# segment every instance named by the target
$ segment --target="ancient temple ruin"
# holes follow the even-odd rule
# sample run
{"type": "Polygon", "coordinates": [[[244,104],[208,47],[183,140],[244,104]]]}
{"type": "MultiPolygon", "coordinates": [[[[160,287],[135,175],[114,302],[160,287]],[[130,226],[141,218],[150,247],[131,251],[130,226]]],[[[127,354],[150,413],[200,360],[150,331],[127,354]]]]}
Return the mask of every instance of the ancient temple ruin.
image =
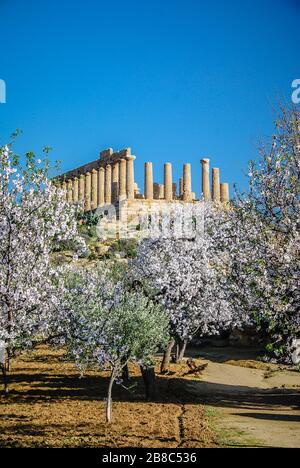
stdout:
{"type": "MultiPolygon", "coordinates": [[[[92,162],[71,171],[61,176],[58,181],[60,186],[66,191],[66,198],[71,203],[83,202],[86,213],[109,205],[115,207],[116,217],[115,221],[121,221],[125,218],[130,221],[142,215],[150,215],[164,210],[173,203],[199,203],[192,186],[191,164],[184,164],[182,176],[177,187],[173,180],[171,163],[164,163],[164,184],[155,182],[152,162],[145,162],[144,178],[144,194],[141,194],[135,180],[134,164],[136,157],[131,154],[131,149],[127,148],[118,152],[108,149],[100,153],[100,158],[92,162]]],[[[229,184],[220,182],[220,170],[214,167],[210,174],[210,159],[201,159],[202,171],[202,199],[207,201],[211,200],[217,203],[227,204],[229,200],[229,184]]]]}
{"type": "MultiPolygon", "coordinates": [[[[179,181],[179,189],[177,193],[177,184],[173,182],[171,163],[164,163],[164,185],[154,182],[153,166],[151,162],[145,162],[145,176],[144,195],[140,194],[134,176],[134,162],[137,158],[131,154],[131,149],[127,148],[118,152],[108,149],[100,153],[100,158],[65,174],[59,178],[61,185],[66,191],[68,201],[76,203],[80,201],[84,202],[86,211],[91,211],[104,204],[114,204],[126,200],[131,201],[136,199],[147,201],[158,201],[163,200],[168,202],[177,201],[194,202],[198,201],[192,188],[191,175],[191,164],[183,164],[183,175],[179,181]]],[[[213,168],[210,182],[210,159],[202,159],[202,192],[204,200],[211,200],[225,203],[229,201],[229,184],[220,182],[220,172],[219,168],[213,168]]]]}

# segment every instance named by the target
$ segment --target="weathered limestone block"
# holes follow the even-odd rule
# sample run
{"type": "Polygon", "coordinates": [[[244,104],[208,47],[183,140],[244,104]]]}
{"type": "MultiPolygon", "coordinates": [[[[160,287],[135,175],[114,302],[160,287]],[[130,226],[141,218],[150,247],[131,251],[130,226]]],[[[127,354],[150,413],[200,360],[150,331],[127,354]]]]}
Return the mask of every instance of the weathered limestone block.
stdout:
{"type": "Polygon", "coordinates": [[[100,158],[101,162],[106,163],[109,159],[110,161],[110,159],[113,154],[113,149],[111,148],[107,148],[109,149],[103,150],[100,154],[100,158]]]}

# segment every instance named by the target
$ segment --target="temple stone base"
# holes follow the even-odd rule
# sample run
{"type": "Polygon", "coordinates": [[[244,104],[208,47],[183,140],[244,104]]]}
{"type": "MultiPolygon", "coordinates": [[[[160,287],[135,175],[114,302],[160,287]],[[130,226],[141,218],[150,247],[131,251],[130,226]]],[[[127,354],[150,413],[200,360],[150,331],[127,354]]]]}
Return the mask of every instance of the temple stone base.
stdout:
{"type": "MultiPolygon", "coordinates": [[[[166,202],[166,200],[155,200],[136,199],[132,200],[125,200],[114,205],[115,210],[114,213],[110,212],[109,216],[105,216],[106,210],[104,205],[103,209],[104,215],[102,220],[99,221],[99,227],[98,231],[99,239],[104,240],[110,239],[131,238],[141,239],[147,236],[147,228],[149,225],[152,216],[161,217],[171,213],[174,205],[182,204],[184,206],[188,205],[185,201],[177,200],[166,202]]],[[[192,201],[193,204],[200,203],[196,201],[192,201]]],[[[100,214],[102,208],[98,208],[100,214]]]]}

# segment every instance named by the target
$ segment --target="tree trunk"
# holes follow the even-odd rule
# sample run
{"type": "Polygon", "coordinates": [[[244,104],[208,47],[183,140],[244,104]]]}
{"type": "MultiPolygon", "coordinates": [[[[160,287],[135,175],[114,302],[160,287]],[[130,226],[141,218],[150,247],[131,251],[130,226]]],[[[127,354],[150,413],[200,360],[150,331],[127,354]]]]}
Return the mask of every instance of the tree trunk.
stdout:
{"type": "Polygon", "coordinates": [[[188,344],[188,340],[182,340],[184,341],[180,341],[179,352],[178,358],[177,362],[179,363],[182,362],[183,358],[184,358],[187,345],[188,344]]]}
{"type": "Polygon", "coordinates": [[[112,390],[115,379],[115,375],[114,372],[112,372],[108,388],[107,400],[106,409],[106,422],[110,424],[112,421],[112,390]]]}
{"type": "Polygon", "coordinates": [[[122,379],[126,382],[128,382],[130,379],[130,375],[128,365],[127,363],[123,368],[122,371],[122,379]]]}
{"type": "Polygon", "coordinates": [[[149,401],[153,401],[155,400],[157,396],[157,392],[156,379],[154,367],[145,366],[141,366],[141,370],[146,392],[146,400],[149,401]]]}
{"type": "Polygon", "coordinates": [[[180,347],[179,343],[176,343],[176,348],[175,346],[176,351],[174,357],[174,362],[177,363],[179,361],[180,347]]]}
{"type": "Polygon", "coordinates": [[[7,361],[6,370],[8,372],[12,371],[11,370],[11,361],[10,356],[7,361]]]}
{"type": "Polygon", "coordinates": [[[175,341],[173,338],[169,343],[165,352],[163,358],[160,371],[163,373],[167,372],[170,362],[172,350],[174,346],[175,342],[175,341]]]}
{"type": "Polygon", "coordinates": [[[5,366],[6,365],[1,365],[2,374],[3,374],[4,391],[5,396],[7,396],[9,392],[8,387],[8,379],[7,372],[5,366]]]}

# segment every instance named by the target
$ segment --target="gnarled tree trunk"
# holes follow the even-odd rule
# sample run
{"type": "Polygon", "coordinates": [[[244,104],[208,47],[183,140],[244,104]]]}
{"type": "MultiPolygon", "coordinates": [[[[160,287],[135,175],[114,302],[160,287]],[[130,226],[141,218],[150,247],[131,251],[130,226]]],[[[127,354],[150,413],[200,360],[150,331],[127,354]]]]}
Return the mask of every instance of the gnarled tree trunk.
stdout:
{"type": "Polygon", "coordinates": [[[169,367],[171,356],[172,350],[174,346],[175,342],[175,341],[173,338],[169,343],[165,352],[163,358],[160,371],[163,373],[167,372],[169,367]]]}
{"type": "Polygon", "coordinates": [[[122,379],[126,382],[128,382],[130,379],[130,375],[128,365],[127,363],[123,368],[122,371],[122,379]]]}
{"type": "Polygon", "coordinates": [[[178,363],[182,362],[183,358],[184,358],[187,345],[188,341],[189,340],[180,340],[179,346],[179,350],[177,360],[178,363]]]}
{"type": "Polygon", "coordinates": [[[154,367],[145,366],[141,366],[141,370],[143,379],[144,381],[146,393],[146,398],[148,401],[152,401],[156,399],[157,397],[157,392],[156,379],[154,367]]]}

